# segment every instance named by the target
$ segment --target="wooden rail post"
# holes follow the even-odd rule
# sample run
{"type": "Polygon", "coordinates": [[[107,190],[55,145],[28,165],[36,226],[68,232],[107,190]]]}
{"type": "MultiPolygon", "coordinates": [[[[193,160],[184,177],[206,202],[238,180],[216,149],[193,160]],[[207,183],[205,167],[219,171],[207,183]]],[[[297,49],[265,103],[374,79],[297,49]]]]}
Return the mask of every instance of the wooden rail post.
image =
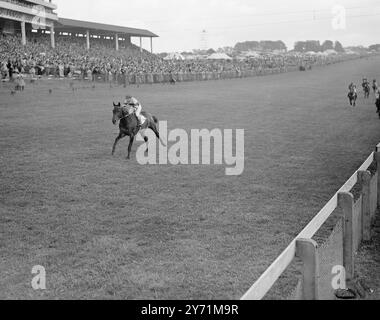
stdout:
{"type": "Polygon", "coordinates": [[[362,188],[362,194],[363,198],[362,205],[362,237],[363,241],[370,241],[371,239],[371,223],[370,200],[370,189],[371,173],[368,171],[359,171],[358,174],[358,180],[360,181],[362,188]]]}
{"type": "Polygon", "coordinates": [[[346,192],[342,192],[338,194],[338,206],[343,209],[344,222],[343,233],[343,262],[346,272],[347,280],[352,280],[354,277],[354,250],[353,227],[353,214],[354,198],[352,194],[346,192]]]}
{"type": "Polygon", "coordinates": [[[318,300],[318,285],[319,273],[318,264],[317,249],[318,245],[314,240],[310,239],[297,239],[296,244],[296,256],[302,260],[303,264],[303,269],[302,292],[302,300],[318,300]]]}
{"type": "Polygon", "coordinates": [[[378,145],[377,148],[377,152],[375,154],[375,159],[377,163],[377,171],[378,175],[377,188],[377,205],[379,209],[380,207],[380,149],[380,145],[378,145]]]}

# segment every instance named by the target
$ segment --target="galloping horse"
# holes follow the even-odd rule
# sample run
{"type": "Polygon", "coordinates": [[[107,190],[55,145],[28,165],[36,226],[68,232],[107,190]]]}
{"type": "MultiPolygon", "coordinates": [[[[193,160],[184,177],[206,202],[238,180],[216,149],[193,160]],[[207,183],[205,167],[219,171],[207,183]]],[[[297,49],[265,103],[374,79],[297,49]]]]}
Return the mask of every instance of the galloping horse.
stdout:
{"type": "Polygon", "coordinates": [[[376,104],[377,112],[379,116],[380,119],[380,92],[378,91],[377,90],[376,97],[377,95],[376,104]]]}
{"type": "Polygon", "coordinates": [[[354,86],[350,86],[350,91],[348,95],[349,101],[350,101],[350,105],[355,107],[356,105],[356,101],[358,97],[358,96],[355,89],[356,89],[356,86],[352,85],[354,86]]]}
{"type": "MultiPolygon", "coordinates": [[[[113,103],[114,108],[112,122],[115,126],[119,120],[120,121],[119,126],[120,132],[114,143],[112,151],[112,155],[114,155],[117,143],[126,136],[130,136],[130,140],[128,150],[128,155],[127,159],[130,159],[131,152],[134,141],[137,134],[142,130],[151,129],[159,140],[161,144],[165,146],[165,144],[160,137],[158,129],[157,130],[158,119],[150,114],[146,112],[141,113],[146,119],[142,126],[138,128],[138,120],[136,115],[132,107],[122,107],[120,102],[117,104],[113,103]]],[[[148,142],[148,138],[142,134],[146,143],[148,142]]],[[[146,151],[148,153],[148,147],[146,151]]]]}
{"type": "Polygon", "coordinates": [[[373,80],[373,84],[372,87],[375,94],[376,94],[379,88],[378,87],[377,81],[375,80],[373,80]]]}
{"type": "Polygon", "coordinates": [[[364,93],[364,98],[368,99],[370,95],[370,86],[369,82],[365,79],[364,81],[363,79],[363,83],[362,85],[364,93]]]}

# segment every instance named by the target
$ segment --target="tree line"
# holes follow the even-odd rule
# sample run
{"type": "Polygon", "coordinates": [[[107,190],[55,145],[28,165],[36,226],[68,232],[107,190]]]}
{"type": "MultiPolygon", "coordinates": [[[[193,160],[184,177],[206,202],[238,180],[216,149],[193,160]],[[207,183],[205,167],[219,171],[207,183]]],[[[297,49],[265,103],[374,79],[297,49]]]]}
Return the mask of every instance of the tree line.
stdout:
{"type": "MultiPolygon", "coordinates": [[[[344,52],[344,49],[342,45],[338,40],[334,42],[330,40],[325,40],[322,44],[317,40],[309,40],[305,41],[299,41],[295,43],[294,47],[294,51],[299,52],[307,52],[311,51],[316,52],[323,52],[327,50],[334,50],[338,52],[344,52]]],[[[234,50],[235,52],[256,51],[273,51],[275,50],[284,51],[288,50],[284,42],[279,40],[280,41],[250,41],[240,42],[235,45],[234,50]]]]}

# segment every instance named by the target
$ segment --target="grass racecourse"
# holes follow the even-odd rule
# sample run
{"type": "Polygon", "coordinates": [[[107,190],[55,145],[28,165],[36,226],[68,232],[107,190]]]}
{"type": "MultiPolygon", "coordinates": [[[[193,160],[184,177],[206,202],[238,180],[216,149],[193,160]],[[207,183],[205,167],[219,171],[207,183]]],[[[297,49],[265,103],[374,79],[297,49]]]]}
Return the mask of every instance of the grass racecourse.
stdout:
{"type": "MultiPolygon", "coordinates": [[[[90,83],[75,82],[76,91],[72,91],[68,81],[43,81],[27,85],[25,92],[11,96],[9,84],[1,84],[0,91],[0,299],[238,299],[314,216],[361,164],[380,141],[380,122],[375,111],[373,92],[369,100],[364,100],[361,91],[357,108],[348,107],[347,86],[353,80],[360,86],[363,77],[380,79],[380,56],[317,68],[311,71],[244,79],[160,85],[131,86],[126,88],[97,84],[95,90],[90,83]],[[137,97],[147,111],[168,122],[169,129],[245,129],[245,170],[241,176],[225,176],[225,166],[176,166],[170,165],[140,166],[133,155],[130,161],[126,160],[128,139],[121,141],[115,156],[111,157],[111,148],[119,129],[111,124],[112,101],[120,101],[127,93],[137,97]],[[46,291],[34,291],[31,286],[32,269],[36,264],[46,267],[46,291]]],[[[285,287],[280,286],[268,298],[280,298],[285,287]]]]}

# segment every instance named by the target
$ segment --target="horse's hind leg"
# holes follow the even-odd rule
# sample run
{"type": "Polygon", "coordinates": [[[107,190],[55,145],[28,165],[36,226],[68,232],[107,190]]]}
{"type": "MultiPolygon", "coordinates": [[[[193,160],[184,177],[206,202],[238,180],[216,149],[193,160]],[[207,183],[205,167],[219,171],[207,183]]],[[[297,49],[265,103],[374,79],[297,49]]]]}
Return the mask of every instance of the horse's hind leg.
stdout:
{"type": "Polygon", "coordinates": [[[148,153],[149,151],[149,146],[148,141],[149,141],[148,137],[144,136],[144,140],[147,146],[145,153],[148,153]]]}
{"type": "Polygon", "coordinates": [[[157,138],[161,143],[162,145],[166,147],[166,145],[163,140],[162,140],[155,124],[151,124],[149,127],[155,134],[157,138]]]}
{"type": "Polygon", "coordinates": [[[126,135],[122,133],[120,133],[118,137],[115,140],[112,151],[112,155],[114,155],[116,148],[117,145],[119,141],[125,137],[126,135]]]}
{"type": "Polygon", "coordinates": [[[140,131],[140,133],[144,140],[147,145],[147,147],[145,153],[147,153],[149,149],[148,147],[148,143],[149,139],[148,138],[145,134],[145,129],[144,129],[140,131]]]}

